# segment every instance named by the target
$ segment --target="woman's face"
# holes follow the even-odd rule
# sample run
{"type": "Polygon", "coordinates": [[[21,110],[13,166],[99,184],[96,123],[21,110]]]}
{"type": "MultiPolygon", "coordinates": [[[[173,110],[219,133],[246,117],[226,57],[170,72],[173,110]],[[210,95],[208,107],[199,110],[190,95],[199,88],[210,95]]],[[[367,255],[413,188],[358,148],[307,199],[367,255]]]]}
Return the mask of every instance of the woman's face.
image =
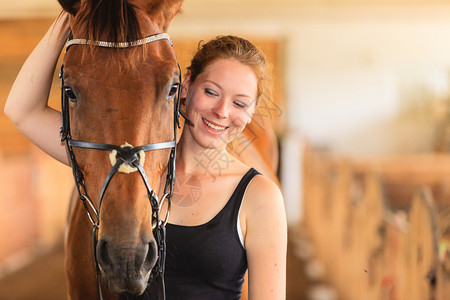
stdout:
{"type": "Polygon", "coordinates": [[[244,128],[250,121],[255,109],[258,83],[257,78],[253,70],[248,66],[234,60],[228,59],[220,59],[207,66],[203,72],[199,74],[193,83],[189,82],[188,76],[183,83],[183,97],[186,97],[186,110],[188,118],[194,123],[194,127],[186,126],[184,130],[188,130],[196,142],[204,148],[215,148],[223,146],[230,142],[241,133],[244,128]]]}

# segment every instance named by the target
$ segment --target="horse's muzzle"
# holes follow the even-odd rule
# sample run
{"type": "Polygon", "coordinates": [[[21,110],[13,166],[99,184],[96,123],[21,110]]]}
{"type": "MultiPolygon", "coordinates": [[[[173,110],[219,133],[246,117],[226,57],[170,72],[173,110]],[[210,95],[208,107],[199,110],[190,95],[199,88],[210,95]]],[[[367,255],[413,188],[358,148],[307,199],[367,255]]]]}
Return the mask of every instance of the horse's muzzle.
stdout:
{"type": "Polygon", "coordinates": [[[149,238],[139,245],[133,245],[117,242],[106,237],[101,237],[97,246],[97,253],[98,263],[101,271],[102,281],[111,292],[118,295],[122,294],[139,295],[143,293],[147,286],[151,270],[155,265],[158,257],[157,244],[153,237],[149,238]]]}

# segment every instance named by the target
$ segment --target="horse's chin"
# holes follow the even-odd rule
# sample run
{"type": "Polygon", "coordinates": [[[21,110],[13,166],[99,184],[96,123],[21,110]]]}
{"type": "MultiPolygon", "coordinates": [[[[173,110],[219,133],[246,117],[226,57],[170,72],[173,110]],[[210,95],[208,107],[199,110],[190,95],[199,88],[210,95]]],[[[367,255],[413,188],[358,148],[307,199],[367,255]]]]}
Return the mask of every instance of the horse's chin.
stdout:
{"type": "Polygon", "coordinates": [[[149,280],[150,272],[144,276],[137,276],[133,278],[129,278],[129,276],[124,278],[123,274],[117,274],[113,276],[101,272],[102,274],[102,281],[104,286],[106,286],[109,291],[117,295],[121,295],[136,296],[141,295],[146,289],[148,285],[149,280]]]}

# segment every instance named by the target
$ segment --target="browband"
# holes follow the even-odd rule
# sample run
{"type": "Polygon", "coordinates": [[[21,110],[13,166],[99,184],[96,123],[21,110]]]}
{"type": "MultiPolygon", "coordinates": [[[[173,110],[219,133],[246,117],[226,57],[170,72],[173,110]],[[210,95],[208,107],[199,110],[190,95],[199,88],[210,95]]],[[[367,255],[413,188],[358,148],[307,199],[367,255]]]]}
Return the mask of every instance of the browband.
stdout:
{"type": "Polygon", "coordinates": [[[126,48],[138,46],[164,39],[169,41],[171,47],[173,44],[168,33],[157,33],[159,34],[152,35],[139,40],[128,42],[117,42],[95,41],[83,39],[71,39],[67,42],[66,47],[66,51],[70,46],[75,45],[90,45],[108,48],[126,48]]]}

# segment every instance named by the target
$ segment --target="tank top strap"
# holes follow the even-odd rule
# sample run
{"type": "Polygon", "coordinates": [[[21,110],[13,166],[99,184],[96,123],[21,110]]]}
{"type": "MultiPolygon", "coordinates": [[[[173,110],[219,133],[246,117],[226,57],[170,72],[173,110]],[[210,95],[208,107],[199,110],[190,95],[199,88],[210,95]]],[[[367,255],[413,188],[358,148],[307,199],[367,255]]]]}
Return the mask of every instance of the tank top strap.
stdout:
{"type": "Polygon", "coordinates": [[[235,203],[234,204],[234,214],[236,218],[239,212],[243,198],[243,197],[248,186],[251,181],[256,175],[261,175],[258,171],[253,168],[251,168],[243,177],[240,181],[238,185],[232,195],[230,200],[235,203]]]}

